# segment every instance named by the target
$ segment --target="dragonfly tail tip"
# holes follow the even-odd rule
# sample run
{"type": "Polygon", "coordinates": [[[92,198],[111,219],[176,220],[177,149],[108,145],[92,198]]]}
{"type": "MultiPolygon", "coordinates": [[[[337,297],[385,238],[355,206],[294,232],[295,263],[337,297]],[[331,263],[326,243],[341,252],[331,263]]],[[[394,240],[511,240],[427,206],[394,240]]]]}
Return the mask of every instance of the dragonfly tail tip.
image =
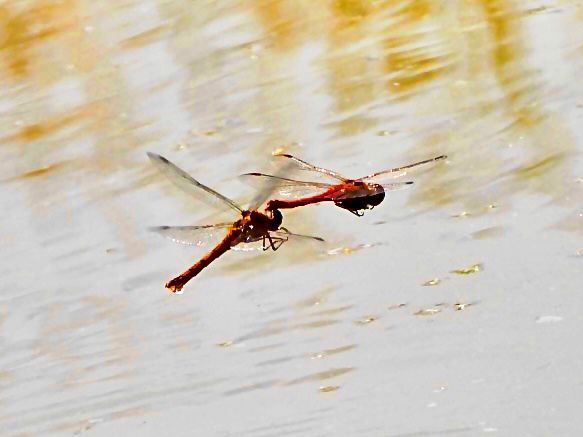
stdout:
{"type": "Polygon", "coordinates": [[[170,283],[173,281],[169,281],[165,286],[168,290],[174,294],[182,294],[182,285],[178,284],[174,284],[170,283]]]}

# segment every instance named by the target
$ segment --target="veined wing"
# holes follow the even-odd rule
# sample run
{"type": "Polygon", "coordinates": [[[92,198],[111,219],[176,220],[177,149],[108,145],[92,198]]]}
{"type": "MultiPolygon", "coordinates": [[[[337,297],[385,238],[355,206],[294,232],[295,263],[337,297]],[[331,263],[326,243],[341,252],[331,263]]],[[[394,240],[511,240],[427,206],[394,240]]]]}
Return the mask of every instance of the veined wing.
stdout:
{"type": "Polygon", "coordinates": [[[420,161],[410,164],[404,166],[398,167],[374,173],[370,175],[357,179],[359,181],[382,183],[383,181],[382,179],[399,177],[405,175],[409,169],[436,161],[442,160],[448,157],[445,155],[441,155],[436,157],[420,161]]]}
{"type": "Polygon", "coordinates": [[[259,188],[263,187],[267,184],[271,186],[271,194],[275,194],[289,198],[300,198],[318,194],[328,189],[331,185],[326,183],[302,181],[256,172],[244,174],[240,176],[241,180],[248,184],[259,188]]]}
{"type": "MultiPolygon", "coordinates": [[[[289,240],[300,241],[316,242],[320,243],[325,241],[321,237],[299,234],[291,233],[285,228],[281,228],[276,231],[270,231],[270,235],[276,246],[277,247],[289,240]]],[[[232,250],[245,252],[256,251],[264,251],[263,237],[259,237],[254,240],[239,244],[231,248],[232,250]]],[[[266,240],[266,245],[270,244],[268,240],[266,240]]]]}
{"type": "Polygon", "coordinates": [[[322,238],[317,236],[293,233],[286,229],[282,227],[276,231],[272,231],[271,234],[281,238],[289,238],[301,240],[307,240],[321,242],[326,241],[322,238]]]}
{"type": "Polygon", "coordinates": [[[395,191],[407,188],[408,188],[415,183],[412,181],[406,181],[402,182],[394,182],[392,183],[378,184],[382,186],[385,191],[395,191]]]}
{"type": "Polygon", "coordinates": [[[221,224],[194,226],[162,226],[150,227],[149,230],[157,233],[177,243],[196,246],[200,247],[212,242],[214,242],[223,237],[226,232],[232,225],[232,223],[221,223],[221,224]]]}
{"type": "Polygon", "coordinates": [[[283,157],[287,158],[292,162],[298,167],[303,170],[307,170],[317,172],[331,177],[344,182],[350,180],[336,172],[320,167],[313,165],[294,156],[290,154],[276,154],[273,156],[283,157]]]}
{"type": "Polygon", "coordinates": [[[219,200],[233,209],[239,212],[244,211],[235,202],[196,180],[187,173],[165,158],[155,153],[148,152],[147,154],[153,164],[157,167],[159,171],[166,175],[175,185],[187,193],[199,197],[200,189],[213,196],[211,199],[206,196],[205,199],[211,200],[219,200]]]}
{"type": "Polygon", "coordinates": [[[292,163],[285,163],[285,165],[281,166],[278,170],[275,176],[270,178],[263,178],[262,177],[263,181],[258,189],[256,194],[252,200],[250,204],[249,209],[258,209],[274,192],[278,184],[278,178],[280,178],[285,174],[289,173],[292,166],[292,163]]]}

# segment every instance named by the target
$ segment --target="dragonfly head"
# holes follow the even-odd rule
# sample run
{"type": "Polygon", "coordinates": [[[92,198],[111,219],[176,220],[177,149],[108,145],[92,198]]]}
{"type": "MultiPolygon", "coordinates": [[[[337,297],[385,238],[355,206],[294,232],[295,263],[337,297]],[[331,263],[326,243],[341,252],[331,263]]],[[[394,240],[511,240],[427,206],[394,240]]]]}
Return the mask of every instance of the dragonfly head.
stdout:
{"type": "Polygon", "coordinates": [[[283,216],[281,212],[277,209],[276,209],[268,211],[268,215],[270,213],[271,215],[270,230],[276,231],[281,225],[283,220],[283,216]]]}

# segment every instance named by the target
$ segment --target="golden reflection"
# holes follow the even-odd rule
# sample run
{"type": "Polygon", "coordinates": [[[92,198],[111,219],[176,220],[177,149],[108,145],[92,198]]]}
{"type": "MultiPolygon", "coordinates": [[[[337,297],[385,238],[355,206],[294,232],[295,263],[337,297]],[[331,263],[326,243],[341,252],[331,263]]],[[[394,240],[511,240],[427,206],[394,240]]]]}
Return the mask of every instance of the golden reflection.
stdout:
{"type": "Polygon", "coordinates": [[[77,20],[77,13],[76,0],[65,0],[57,2],[48,0],[39,0],[35,1],[3,2],[0,6],[0,52],[2,56],[0,67],[4,64],[4,70],[8,76],[14,79],[19,79],[30,75],[36,69],[45,65],[46,60],[43,56],[43,43],[75,27],[77,20]]]}
{"type": "Polygon", "coordinates": [[[321,386],[319,389],[320,392],[325,393],[335,392],[335,391],[339,390],[340,387],[338,386],[321,386]]]}
{"type": "Polygon", "coordinates": [[[478,263],[465,268],[461,268],[453,270],[450,272],[460,275],[468,275],[480,272],[484,270],[483,265],[478,263]]]}
{"type": "Polygon", "coordinates": [[[368,243],[364,244],[360,244],[355,246],[344,246],[331,249],[326,252],[329,255],[349,255],[364,249],[372,248],[381,245],[381,243],[368,243]]]}
{"type": "Polygon", "coordinates": [[[121,48],[128,49],[133,49],[141,47],[150,43],[155,42],[163,37],[165,32],[169,31],[169,26],[162,24],[149,29],[148,29],[137,34],[124,40],[121,44],[121,48]]]}
{"type": "MultiPolygon", "coordinates": [[[[227,396],[236,395],[249,392],[278,386],[282,387],[295,385],[305,383],[322,381],[335,378],[353,372],[356,368],[348,367],[343,368],[334,368],[324,371],[311,374],[287,381],[279,380],[270,380],[249,384],[233,389],[225,391],[223,395],[227,396]]],[[[340,386],[321,386],[318,391],[325,392],[329,392],[336,391],[340,386]]]]}
{"type": "MultiPolygon", "coordinates": [[[[107,21],[99,6],[73,0],[54,2],[43,0],[6,2],[0,6],[0,73],[12,82],[7,94],[8,101],[16,105],[0,119],[5,144],[15,150],[20,159],[14,167],[26,175],[44,176],[50,172],[56,175],[51,184],[29,184],[29,205],[38,217],[45,217],[57,208],[71,208],[69,204],[50,202],[56,193],[66,192],[72,180],[71,171],[82,169],[89,173],[84,180],[92,181],[91,173],[110,176],[113,171],[131,167],[125,157],[140,142],[134,129],[144,124],[133,120],[130,97],[121,71],[115,64],[109,33],[103,30],[107,21]],[[73,159],[77,162],[75,166],[58,165],[73,159]],[[51,205],[50,212],[44,205],[51,205]]],[[[94,203],[102,210],[105,220],[115,225],[128,228],[131,232],[122,229],[123,241],[127,254],[136,255],[144,251],[143,243],[135,239],[135,221],[132,213],[116,202],[108,184],[99,181],[81,186],[83,198],[102,201],[94,203]]],[[[116,14],[119,6],[111,5],[107,13],[116,14]]]]}
{"type": "Polygon", "coordinates": [[[440,284],[441,283],[441,279],[437,278],[433,278],[433,279],[427,281],[422,284],[424,286],[435,286],[440,284]]]}
{"type": "Polygon", "coordinates": [[[226,340],[228,341],[225,341],[217,343],[217,346],[222,348],[226,348],[232,346],[234,343],[234,341],[230,340],[226,340]]]}
{"type": "Polygon", "coordinates": [[[321,372],[311,374],[298,378],[289,381],[284,384],[286,385],[294,385],[302,383],[309,382],[325,380],[337,377],[351,372],[355,370],[353,367],[347,367],[343,368],[336,368],[321,372]]]}
{"type": "Polygon", "coordinates": [[[49,173],[55,171],[59,170],[65,163],[60,162],[60,163],[51,164],[43,166],[27,171],[19,176],[22,178],[35,178],[49,173]]]}
{"type": "Polygon", "coordinates": [[[264,28],[267,41],[279,50],[289,50],[297,47],[308,40],[318,28],[326,13],[325,2],[315,2],[311,0],[260,0],[252,3],[252,7],[260,25],[264,28]]]}
{"type": "MultiPolygon", "coordinates": [[[[356,348],[356,345],[353,344],[336,348],[323,350],[319,352],[308,354],[304,354],[290,355],[281,357],[273,358],[262,361],[256,363],[255,366],[260,367],[276,365],[280,365],[284,363],[303,358],[307,357],[312,360],[319,360],[326,359],[332,356],[346,352],[350,351],[356,348]]],[[[253,352],[257,352],[256,348],[253,352]]]]}
{"type": "Polygon", "coordinates": [[[421,309],[415,312],[414,315],[421,316],[432,316],[437,314],[441,312],[442,311],[441,307],[436,305],[436,306],[428,308],[421,309]]]}
{"type": "Polygon", "coordinates": [[[376,79],[381,75],[380,69],[370,57],[366,56],[366,50],[344,50],[352,47],[360,41],[366,40],[368,26],[373,8],[372,2],[359,0],[340,0],[332,2],[330,14],[330,29],[327,40],[329,53],[324,57],[324,63],[327,73],[327,84],[328,92],[333,99],[334,104],[333,109],[340,119],[334,123],[339,136],[348,136],[363,132],[375,127],[378,121],[361,110],[368,104],[376,100],[383,92],[382,83],[376,79]]]}
{"type": "Polygon", "coordinates": [[[349,310],[355,306],[352,305],[345,305],[336,307],[326,309],[312,313],[311,315],[315,317],[329,316],[333,315],[337,315],[345,312],[349,310]]]}
{"type": "Polygon", "coordinates": [[[365,317],[358,319],[354,321],[354,324],[359,325],[366,325],[375,322],[380,317],[376,316],[365,316],[365,317]]]}
{"type": "Polygon", "coordinates": [[[385,57],[385,68],[389,77],[387,85],[389,93],[400,95],[410,94],[415,88],[433,81],[449,72],[456,58],[454,50],[450,45],[455,41],[452,37],[448,24],[447,18],[448,8],[439,2],[428,0],[402,0],[394,6],[393,25],[387,28],[387,36],[383,41],[385,57]]]}
{"type": "MultiPolygon", "coordinates": [[[[81,123],[99,115],[95,105],[87,104],[86,106],[79,107],[65,113],[50,115],[39,121],[34,121],[21,127],[14,133],[5,139],[9,141],[22,144],[27,144],[45,139],[49,137],[60,133],[67,128],[76,127],[70,137],[78,135],[84,126],[81,123]]],[[[66,141],[74,139],[69,137],[66,141]]]]}
{"type": "MultiPolygon", "coordinates": [[[[42,168],[53,166],[55,152],[68,150],[79,142],[91,137],[91,148],[82,161],[84,168],[102,175],[137,164],[127,156],[157,137],[148,134],[147,141],[137,132],[151,123],[137,118],[134,107],[143,104],[127,79],[131,67],[115,60],[154,42],[165,42],[172,59],[188,76],[182,91],[183,105],[193,116],[187,131],[204,133],[183,148],[194,148],[203,144],[216,150],[244,150],[261,155],[311,134],[308,121],[330,128],[337,137],[389,135],[400,130],[413,134],[412,154],[449,153],[450,165],[431,168],[413,193],[412,200],[437,205],[461,203],[469,216],[486,213],[482,206],[523,191],[541,192],[556,200],[569,191],[572,177],[568,162],[575,148],[569,125],[548,104],[555,94],[533,59],[539,50],[548,50],[530,38],[529,20],[555,7],[569,7],[570,16],[546,15],[569,32],[573,23],[579,24],[581,11],[568,2],[553,1],[544,8],[529,8],[518,0],[468,0],[456,2],[454,7],[430,0],[329,0],[321,3],[305,0],[264,0],[248,3],[201,2],[197,6],[155,0],[157,17],[149,25],[112,36],[104,29],[110,17],[125,13],[119,6],[101,7],[77,0],[4,2],[0,7],[0,71],[7,82],[17,86],[9,89],[9,102],[24,102],[0,124],[8,144],[21,152],[21,171],[43,176],[42,168]],[[241,30],[249,34],[223,46],[203,44],[216,21],[234,14],[241,19],[240,29],[227,28],[224,33],[241,30]],[[63,78],[78,84],[80,103],[58,111],[48,96],[63,78]],[[305,111],[322,91],[331,99],[326,111],[306,115],[305,111]],[[304,76],[314,85],[303,100],[297,97],[305,88],[304,76]],[[252,145],[244,146],[246,134],[254,137],[252,145]],[[436,118],[438,129],[425,126],[433,123],[436,118]],[[310,47],[308,56],[301,51],[310,47]]],[[[125,227],[135,226],[135,220],[108,196],[99,204],[109,222],[120,219],[125,227]]],[[[37,186],[32,188],[31,206],[35,209],[47,192],[37,186]]],[[[166,76],[147,86],[161,92],[173,83],[166,76]]],[[[333,149],[334,154],[359,153],[355,148],[333,149]]],[[[234,262],[233,269],[247,269],[250,264],[234,262]]],[[[130,236],[125,246],[140,246],[130,236]]],[[[50,168],[67,174],[69,167],[50,168]]],[[[123,7],[138,7],[134,0],[123,7]]]]}
{"type": "Polygon", "coordinates": [[[310,355],[311,360],[312,359],[321,359],[334,355],[350,351],[356,348],[357,345],[353,344],[345,346],[344,346],[332,349],[327,349],[320,352],[314,353],[310,355]]]}

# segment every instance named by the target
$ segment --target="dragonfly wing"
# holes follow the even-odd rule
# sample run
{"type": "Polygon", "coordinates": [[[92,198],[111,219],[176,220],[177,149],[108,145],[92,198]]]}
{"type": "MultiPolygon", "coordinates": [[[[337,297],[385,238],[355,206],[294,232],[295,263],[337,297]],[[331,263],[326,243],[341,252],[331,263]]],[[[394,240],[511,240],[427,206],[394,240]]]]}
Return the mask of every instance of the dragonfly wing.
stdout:
{"type": "Polygon", "coordinates": [[[301,181],[260,173],[254,172],[241,175],[240,178],[243,182],[252,186],[263,187],[268,180],[271,183],[272,187],[271,195],[276,194],[276,195],[288,198],[299,198],[306,197],[318,194],[328,189],[331,185],[326,183],[316,182],[301,181]]]}
{"type": "Polygon", "coordinates": [[[263,251],[263,242],[262,238],[258,239],[255,239],[255,240],[237,244],[236,246],[231,246],[231,250],[239,252],[254,252],[263,251]]]}
{"type": "Polygon", "coordinates": [[[277,188],[280,179],[285,179],[281,176],[288,173],[291,171],[292,163],[285,163],[285,165],[281,166],[278,170],[275,176],[266,178],[262,178],[264,179],[254,198],[252,200],[249,209],[258,209],[274,192],[277,188]]]}
{"type": "Polygon", "coordinates": [[[448,157],[445,155],[441,155],[436,157],[420,161],[410,164],[404,166],[398,167],[374,173],[365,177],[358,179],[360,181],[373,182],[381,184],[383,182],[381,179],[387,180],[387,178],[397,178],[407,174],[408,170],[419,166],[437,161],[446,159],[448,157]]]}
{"type": "Polygon", "coordinates": [[[272,231],[271,234],[280,238],[289,238],[301,240],[307,240],[321,242],[326,241],[321,237],[302,234],[293,233],[289,231],[285,228],[281,228],[276,231],[272,231]]]}
{"type": "Polygon", "coordinates": [[[220,223],[222,224],[195,226],[160,226],[148,228],[148,229],[159,234],[177,243],[196,246],[202,246],[220,239],[232,225],[231,223],[220,223]]]}
{"type": "Polygon", "coordinates": [[[396,182],[390,183],[380,184],[386,192],[387,191],[395,191],[407,188],[408,188],[415,183],[412,181],[406,181],[404,182],[396,182]]]}
{"type": "Polygon", "coordinates": [[[178,187],[187,193],[199,197],[201,189],[212,196],[212,197],[205,196],[204,200],[216,202],[216,201],[220,201],[238,212],[242,212],[242,208],[238,206],[235,202],[196,180],[187,173],[165,158],[155,153],[147,152],[148,156],[153,164],[157,167],[159,171],[167,176],[169,180],[173,182],[178,187]]]}
{"type": "Polygon", "coordinates": [[[273,156],[288,158],[287,159],[291,162],[297,167],[301,169],[320,173],[344,182],[348,181],[348,179],[336,172],[320,167],[313,165],[294,156],[290,154],[277,154],[273,156]]]}
{"type": "MultiPolygon", "coordinates": [[[[296,241],[300,241],[325,242],[321,237],[291,233],[286,228],[281,228],[276,231],[271,231],[270,234],[272,240],[277,247],[290,239],[296,241]]],[[[261,251],[265,250],[264,247],[263,237],[260,237],[234,246],[230,249],[237,251],[261,251]]],[[[266,239],[265,244],[266,247],[270,247],[270,243],[268,239],[266,239]]]]}

